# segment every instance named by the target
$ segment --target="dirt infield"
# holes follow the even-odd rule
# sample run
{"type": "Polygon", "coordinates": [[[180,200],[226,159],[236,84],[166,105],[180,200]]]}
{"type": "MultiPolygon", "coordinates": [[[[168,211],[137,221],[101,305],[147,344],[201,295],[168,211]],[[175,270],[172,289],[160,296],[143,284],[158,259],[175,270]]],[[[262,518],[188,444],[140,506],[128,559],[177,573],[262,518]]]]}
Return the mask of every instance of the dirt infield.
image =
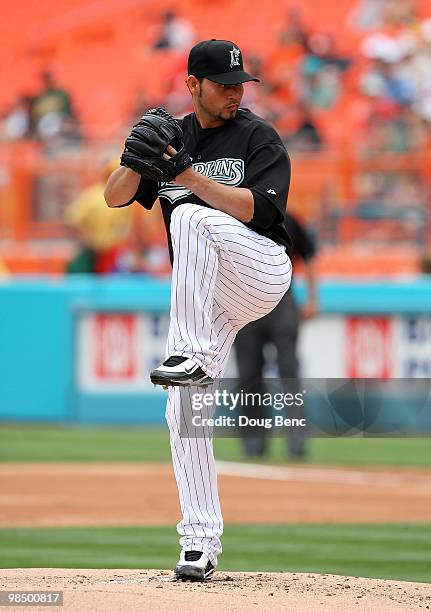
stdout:
{"type": "MultiPolygon", "coordinates": [[[[123,570],[14,569],[1,571],[0,590],[59,590],[64,592],[64,608],[52,608],[70,612],[107,612],[128,612],[132,610],[168,612],[196,610],[201,608],[211,612],[226,610],[230,612],[243,612],[253,610],[275,611],[290,610],[297,612],[345,612],[349,610],[375,612],[415,611],[431,607],[429,584],[389,581],[339,576],[292,573],[220,573],[210,582],[203,584],[180,583],[168,581],[172,573],[164,571],[144,570],[137,571],[123,570]]],[[[30,609],[41,612],[47,608],[33,607],[30,609]]],[[[1,608],[5,610],[17,610],[11,607],[1,608]]]]}
{"type": "MultiPolygon", "coordinates": [[[[309,523],[384,522],[431,522],[431,470],[360,469],[309,467],[278,467],[221,463],[219,467],[220,494],[226,523],[268,523],[277,524],[293,522],[309,523]]],[[[179,516],[177,493],[171,466],[166,464],[133,463],[2,463],[0,467],[0,527],[6,528],[24,526],[163,525],[177,523],[179,516]]]]}

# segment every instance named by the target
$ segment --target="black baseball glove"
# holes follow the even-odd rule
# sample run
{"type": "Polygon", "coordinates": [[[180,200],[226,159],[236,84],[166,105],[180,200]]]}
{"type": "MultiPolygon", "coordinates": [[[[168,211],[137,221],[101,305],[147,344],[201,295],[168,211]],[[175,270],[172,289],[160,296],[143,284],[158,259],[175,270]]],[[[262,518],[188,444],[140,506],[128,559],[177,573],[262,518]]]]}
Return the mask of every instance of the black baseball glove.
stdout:
{"type": "Polygon", "coordinates": [[[159,107],[146,112],[138,122],[133,127],[125,142],[125,148],[121,157],[121,165],[131,169],[148,179],[166,182],[170,182],[179,174],[192,165],[192,161],[184,147],[182,127],[164,108],[159,107]],[[178,152],[167,160],[162,157],[169,144],[178,152]]]}

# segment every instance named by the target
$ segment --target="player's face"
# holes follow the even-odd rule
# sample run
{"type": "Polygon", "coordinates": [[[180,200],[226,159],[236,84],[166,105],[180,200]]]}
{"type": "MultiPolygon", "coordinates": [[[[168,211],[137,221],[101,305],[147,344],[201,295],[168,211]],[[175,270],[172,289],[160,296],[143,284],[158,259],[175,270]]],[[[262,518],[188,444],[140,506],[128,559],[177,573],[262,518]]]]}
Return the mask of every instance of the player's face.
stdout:
{"type": "Polygon", "coordinates": [[[224,85],[216,83],[204,78],[202,81],[197,83],[197,94],[194,98],[196,108],[202,116],[204,114],[209,124],[207,127],[214,127],[234,118],[239,107],[244,93],[244,88],[242,83],[231,85],[224,85]]]}

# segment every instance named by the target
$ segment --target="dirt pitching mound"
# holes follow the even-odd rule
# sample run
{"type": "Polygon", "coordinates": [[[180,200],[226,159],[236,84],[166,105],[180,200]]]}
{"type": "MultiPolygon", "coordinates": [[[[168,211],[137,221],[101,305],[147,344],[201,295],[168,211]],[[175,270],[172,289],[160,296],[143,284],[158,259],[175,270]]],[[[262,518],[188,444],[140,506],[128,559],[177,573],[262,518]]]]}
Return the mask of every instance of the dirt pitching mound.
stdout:
{"type": "MultiPolygon", "coordinates": [[[[167,612],[204,609],[210,612],[224,610],[231,612],[257,610],[273,611],[290,610],[309,612],[319,611],[344,612],[348,610],[390,612],[431,608],[431,596],[429,585],[421,583],[401,582],[340,576],[293,573],[242,573],[218,572],[212,581],[203,584],[173,582],[171,572],[152,570],[92,570],[70,569],[10,569],[1,571],[0,584],[2,590],[46,590],[64,592],[64,607],[55,609],[68,611],[91,612],[95,611],[112,612],[133,610],[167,612]]],[[[32,610],[46,611],[46,607],[32,607],[32,610]]],[[[5,610],[16,610],[16,608],[1,607],[5,610]]]]}

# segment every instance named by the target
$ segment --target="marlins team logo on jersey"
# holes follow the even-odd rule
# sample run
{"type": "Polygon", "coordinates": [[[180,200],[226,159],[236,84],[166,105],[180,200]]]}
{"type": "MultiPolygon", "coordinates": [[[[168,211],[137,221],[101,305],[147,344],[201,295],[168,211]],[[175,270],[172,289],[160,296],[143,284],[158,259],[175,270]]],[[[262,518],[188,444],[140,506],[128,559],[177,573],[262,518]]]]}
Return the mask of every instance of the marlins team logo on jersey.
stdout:
{"type": "MultiPolygon", "coordinates": [[[[244,181],[244,162],[242,159],[230,158],[223,158],[212,161],[193,163],[194,170],[220,183],[230,186],[238,186],[244,181]]],[[[161,183],[158,196],[167,198],[172,204],[185,197],[192,192],[184,187],[169,183],[161,183]]]]}
{"type": "Polygon", "coordinates": [[[238,48],[232,47],[234,48],[230,51],[231,59],[230,64],[230,68],[232,68],[236,66],[240,66],[240,51],[238,48]]]}

